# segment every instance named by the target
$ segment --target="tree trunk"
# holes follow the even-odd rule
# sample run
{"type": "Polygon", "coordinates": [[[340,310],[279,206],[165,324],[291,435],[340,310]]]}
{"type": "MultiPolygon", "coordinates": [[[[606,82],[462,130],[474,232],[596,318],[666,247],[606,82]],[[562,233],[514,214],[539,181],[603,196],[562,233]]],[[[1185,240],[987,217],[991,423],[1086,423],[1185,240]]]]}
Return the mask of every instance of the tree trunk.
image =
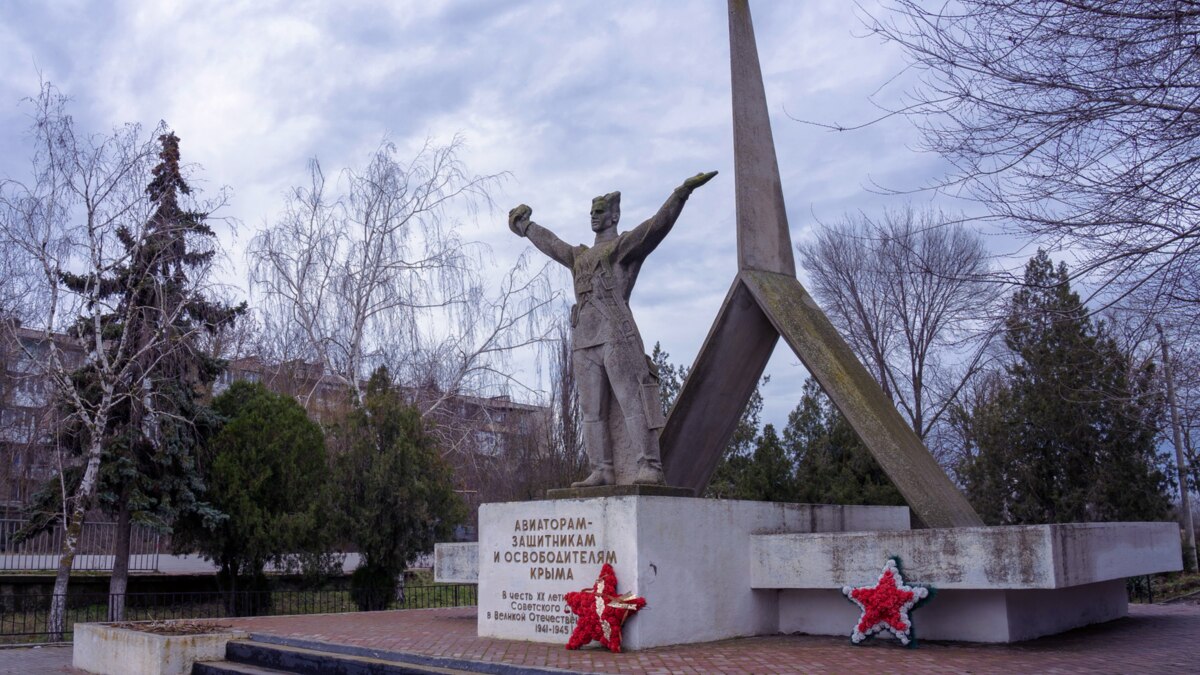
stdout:
{"type": "Polygon", "coordinates": [[[1190,501],[1187,464],[1184,455],[1181,428],[1174,387],[1172,364],[1169,356],[1168,345],[1161,324],[1156,325],[1160,340],[1168,402],[1171,415],[1171,422],[1176,459],[1176,464],[1181,500],[1180,517],[1184,536],[1183,551],[1184,566],[1187,571],[1197,571],[1197,549],[1190,501]]]}
{"type": "Polygon", "coordinates": [[[64,529],[63,544],[56,575],[47,622],[48,642],[57,642],[62,641],[66,625],[66,598],[71,570],[75,556],[79,528],[75,528],[74,517],[72,515],[72,523],[64,529]]]}
{"type": "Polygon", "coordinates": [[[108,604],[108,621],[125,621],[126,594],[128,585],[129,564],[131,536],[131,512],[127,495],[123,495],[115,528],[113,551],[114,558],[110,581],[108,604]]]}
{"type": "Polygon", "coordinates": [[[90,509],[98,480],[102,446],[99,438],[94,438],[88,449],[88,460],[84,474],[72,497],[73,507],[65,514],[67,518],[47,623],[47,632],[51,642],[61,641],[66,630],[67,598],[70,575],[86,513],[90,509]]]}

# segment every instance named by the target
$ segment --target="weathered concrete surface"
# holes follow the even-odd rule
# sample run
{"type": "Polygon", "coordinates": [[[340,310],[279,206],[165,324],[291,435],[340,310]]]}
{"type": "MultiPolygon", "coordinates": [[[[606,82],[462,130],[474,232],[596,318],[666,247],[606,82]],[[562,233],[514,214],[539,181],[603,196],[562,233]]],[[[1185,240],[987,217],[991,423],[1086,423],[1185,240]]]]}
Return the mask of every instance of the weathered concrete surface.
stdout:
{"type": "Polygon", "coordinates": [[[478,577],[478,545],[474,542],[465,543],[435,543],[434,558],[434,581],[441,583],[477,583],[478,577]]]}
{"type": "Polygon", "coordinates": [[[796,535],[764,535],[752,537],[751,586],[756,589],[779,589],[779,630],[785,632],[833,635],[848,634],[859,612],[837,589],[874,583],[888,556],[900,556],[906,582],[931,585],[938,589],[937,596],[913,616],[919,637],[944,640],[987,642],[1016,642],[1118,618],[1127,615],[1126,577],[1181,569],[1182,563],[1178,526],[1173,523],[1090,523],[1076,524],[922,530],[899,532],[796,535]]]}
{"type": "Polygon", "coordinates": [[[732,0],[729,4],[729,22],[731,61],[731,81],[736,184],[737,240],[739,269],[755,269],[796,276],[794,257],[756,43],[747,0],[732,0]]]}
{"type": "Polygon", "coordinates": [[[197,661],[223,660],[227,642],[246,635],[239,631],[216,632],[209,634],[173,636],[153,634],[95,623],[74,625],[73,664],[75,668],[104,675],[188,675],[197,661]]]}
{"type": "MultiPolygon", "coordinates": [[[[933,600],[913,613],[916,638],[968,642],[1001,643],[1016,642],[1059,633],[1079,627],[1121,618],[1129,613],[1124,579],[1059,589],[1017,590],[939,590],[933,600]]],[[[859,617],[860,610],[846,599],[840,591],[831,589],[798,589],[779,591],[779,630],[783,633],[803,633],[813,635],[848,635],[859,617]]],[[[876,577],[862,580],[864,584],[873,582],[876,577]]]]}
{"type": "Polygon", "coordinates": [[[872,531],[903,530],[910,524],[906,507],[830,506],[646,496],[625,496],[576,500],[567,499],[536,502],[485,504],[480,507],[479,636],[563,643],[574,625],[574,616],[566,614],[562,594],[591,586],[604,561],[614,565],[622,592],[634,591],[648,600],[648,606],[626,624],[623,643],[629,650],[776,632],[778,616],[777,593],[753,591],[750,584],[751,538],[755,533],[872,531]],[[679,617],[702,617],[695,622],[679,617]]]}
{"type": "Polygon", "coordinates": [[[1055,589],[1182,569],[1179,533],[1176,523],[1084,523],[1043,525],[917,530],[898,532],[799,535],[795,534],[753,536],[750,575],[752,588],[839,588],[845,584],[876,578],[886,558],[895,555],[901,558],[906,580],[933,585],[942,589],[1055,589]]]}
{"type": "Polygon", "coordinates": [[[743,271],[741,277],[772,323],[838,408],[921,521],[933,528],[980,526],[982,521],[865,368],[810,295],[793,276],[757,271],[743,271]]]}

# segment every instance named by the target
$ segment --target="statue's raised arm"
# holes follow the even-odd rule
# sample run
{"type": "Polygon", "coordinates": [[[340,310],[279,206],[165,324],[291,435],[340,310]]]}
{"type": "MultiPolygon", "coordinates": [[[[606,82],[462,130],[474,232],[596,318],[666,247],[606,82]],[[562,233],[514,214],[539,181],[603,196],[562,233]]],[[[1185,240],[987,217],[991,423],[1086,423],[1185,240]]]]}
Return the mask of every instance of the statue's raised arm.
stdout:
{"type": "Polygon", "coordinates": [[[519,236],[528,238],[537,248],[548,256],[566,267],[571,268],[574,261],[573,247],[562,240],[551,231],[531,221],[532,209],[523,203],[509,211],[509,226],[512,231],[519,236]]]}
{"type": "Polygon", "coordinates": [[[656,214],[629,232],[622,240],[618,256],[623,259],[632,258],[643,259],[657,247],[669,232],[680,215],[685,202],[694,190],[710,181],[719,172],[714,171],[705,173],[699,173],[687,179],[674,190],[656,214]]]}

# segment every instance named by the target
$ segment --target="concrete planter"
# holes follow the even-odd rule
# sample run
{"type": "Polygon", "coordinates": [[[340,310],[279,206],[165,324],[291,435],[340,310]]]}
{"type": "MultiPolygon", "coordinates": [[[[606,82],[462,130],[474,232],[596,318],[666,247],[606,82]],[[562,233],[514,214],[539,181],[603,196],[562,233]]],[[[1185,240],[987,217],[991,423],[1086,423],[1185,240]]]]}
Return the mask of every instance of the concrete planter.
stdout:
{"type": "Polygon", "coordinates": [[[132,672],[147,675],[188,675],[196,661],[217,661],[225,659],[226,642],[244,636],[244,632],[230,631],[190,635],[163,635],[116,627],[99,623],[74,625],[73,664],[75,668],[104,675],[127,675],[132,672]]]}

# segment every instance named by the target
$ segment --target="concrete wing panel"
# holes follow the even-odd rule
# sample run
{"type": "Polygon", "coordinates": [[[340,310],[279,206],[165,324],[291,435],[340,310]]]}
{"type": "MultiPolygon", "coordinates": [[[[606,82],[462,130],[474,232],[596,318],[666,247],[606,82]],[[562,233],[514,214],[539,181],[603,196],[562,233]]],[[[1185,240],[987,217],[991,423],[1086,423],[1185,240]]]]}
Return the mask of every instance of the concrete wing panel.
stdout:
{"type": "Polygon", "coordinates": [[[779,334],[745,286],[735,280],[677,398],[659,439],[667,485],[693,488],[699,496],[707,485],[778,340],[779,334]]]}
{"type": "Polygon", "coordinates": [[[899,490],[916,516],[928,527],[966,527],[982,525],[982,521],[883,392],[799,281],[789,275],[745,269],[739,276],[774,326],[826,392],[899,490]]]}

